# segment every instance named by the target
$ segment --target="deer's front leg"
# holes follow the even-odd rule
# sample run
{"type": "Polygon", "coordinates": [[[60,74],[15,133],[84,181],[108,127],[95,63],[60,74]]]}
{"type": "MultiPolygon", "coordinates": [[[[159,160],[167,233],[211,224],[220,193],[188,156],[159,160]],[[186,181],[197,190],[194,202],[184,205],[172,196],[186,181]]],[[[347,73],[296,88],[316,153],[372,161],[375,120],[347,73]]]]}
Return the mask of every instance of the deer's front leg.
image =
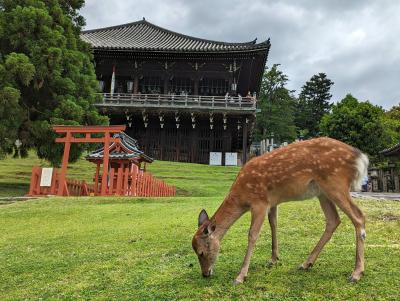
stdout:
{"type": "Polygon", "coordinates": [[[267,208],[263,206],[259,206],[251,208],[251,225],[248,236],[248,245],[246,254],[240,272],[236,278],[234,282],[235,285],[243,283],[247,275],[251,257],[253,250],[261,229],[263,222],[264,222],[267,208]]]}
{"type": "Polygon", "coordinates": [[[268,214],[268,218],[271,230],[272,246],[272,254],[271,259],[268,264],[269,267],[276,265],[279,259],[278,250],[278,243],[276,230],[277,228],[277,207],[275,206],[271,208],[268,214]]]}

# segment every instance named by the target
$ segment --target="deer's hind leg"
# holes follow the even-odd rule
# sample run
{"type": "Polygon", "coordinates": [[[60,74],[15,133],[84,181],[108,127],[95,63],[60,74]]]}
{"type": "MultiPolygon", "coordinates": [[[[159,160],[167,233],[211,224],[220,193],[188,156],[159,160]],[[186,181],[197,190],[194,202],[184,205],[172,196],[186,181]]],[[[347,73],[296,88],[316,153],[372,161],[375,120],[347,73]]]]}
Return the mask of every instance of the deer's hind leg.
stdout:
{"type": "Polygon", "coordinates": [[[355,268],[352,274],[349,279],[350,282],[354,282],[358,281],[361,277],[364,271],[364,242],[366,237],[365,226],[365,219],[364,215],[357,205],[353,202],[348,188],[346,189],[340,189],[340,183],[338,183],[337,187],[329,189],[329,188],[324,190],[327,195],[349,218],[352,222],[355,228],[356,236],[356,257],[355,268]]]}
{"type": "Polygon", "coordinates": [[[325,245],[331,238],[334,232],[340,223],[340,218],[336,209],[335,205],[325,196],[320,196],[319,198],[320,206],[324,213],[326,219],[326,223],[325,230],[316,246],[314,248],[306,260],[299,268],[302,269],[309,269],[315,262],[318,256],[325,245]]]}
{"type": "Polygon", "coordinates": [[[278,250],[278,243],[276,230],[277,228],[277,206],[273,206],[275,207],[271,207],[268,214],[268,218],[271,230],[271,237],[272,243],[271,241],[272,247],[272,254],[271,259],[268,264],[269,267],[276,265],[279,259],[278,250]]]}
{"type": "Polygon", "coordinates": [[[349,217],[353,224],[355,228],[356,236],[356,253],[355,268],[352,274],[349,278],[349,282],[357,282],[361,277],[364,271],[364,242],[366,237],[365,226],[365,219],[364,215],[357,205],[353,202],[349,192],[343,197],[343,201],[339,201],[337,204],[342,211],[349,217]]]}

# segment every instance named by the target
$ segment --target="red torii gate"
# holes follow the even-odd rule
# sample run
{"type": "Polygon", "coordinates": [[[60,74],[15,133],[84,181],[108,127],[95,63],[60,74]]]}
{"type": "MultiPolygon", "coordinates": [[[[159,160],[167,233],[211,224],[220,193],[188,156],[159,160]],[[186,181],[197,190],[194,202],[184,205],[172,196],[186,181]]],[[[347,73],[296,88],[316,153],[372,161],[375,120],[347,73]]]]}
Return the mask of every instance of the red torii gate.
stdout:
{"type": "Polygon", "coordinates": [[[51,127],[58,134],[65,134],[65,137],[60,138],[56,138],[55,142],[65,143],[59,182],[58,191],[57,195],[62,196],[64,191],[65,182],[71,143],[104,143],[104,150],[103,169],[101,185],[101,195],[105,195],[107,190],[107,181],[109,162],[109,146],[110,142],[119,142],[120,138],[113,138],[112,134],[118,133],[126,129],[126,125],[102,126],[72,126],[59,125],[51,127]],[[104,134],[104,137],[92,137],[92,134],[104,134]],[[76,137],[73,135],[82,135],[83,133],[86,137],[76,137]]]}

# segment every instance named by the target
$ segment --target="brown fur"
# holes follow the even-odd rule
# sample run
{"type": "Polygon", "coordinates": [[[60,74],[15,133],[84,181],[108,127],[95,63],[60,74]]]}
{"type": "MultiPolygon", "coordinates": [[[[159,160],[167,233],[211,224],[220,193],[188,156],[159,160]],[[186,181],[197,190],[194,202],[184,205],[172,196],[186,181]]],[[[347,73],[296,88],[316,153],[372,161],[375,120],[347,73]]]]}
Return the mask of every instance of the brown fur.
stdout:
{"type": "Polygon", "coordinates": [[[315,196],[319,198],[321,207],[326,217],[326,228],[320,240],[306,261],[301,266],[302,270],[312,266],[323,247],[329,240],[340,221],[336,208],[336,205],[347,214],[354,224],[356,231],[356,267],[351,277],[351,281],[359,280],[364,270],[364,252],[363,243],[365,236],[364,216],[361,211],[352,201],[350,195],[350,189],[355,179],[359,177],[356,162],[362,156],[360,151],[348,145],[336,140],[328,138],[319,138],[291,144],[285,147],[252,159],[242,168],[224,201],[210,220],[204,210],[199,217],[199,228],[193,238],[192,245],[199,259],[203,275],[208,277],[212,272],[212,268],[218,254],[220,241],[231,225],[245,212],[250,211],[252,218],[247,252],[240,272],[234,283],[242,283],[246,277],[253,249],[267,212],[272,232],[272,255],[271,264],[275,264],[278,259],[278,244],[276,236],[277,205],[285,201],[306,199],[315,196]]]}

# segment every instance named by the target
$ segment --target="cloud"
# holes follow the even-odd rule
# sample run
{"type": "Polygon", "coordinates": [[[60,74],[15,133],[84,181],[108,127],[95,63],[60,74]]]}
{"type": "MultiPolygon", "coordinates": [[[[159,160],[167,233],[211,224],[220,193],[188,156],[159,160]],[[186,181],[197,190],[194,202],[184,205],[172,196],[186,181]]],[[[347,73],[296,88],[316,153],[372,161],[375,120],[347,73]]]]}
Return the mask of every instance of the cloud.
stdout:
{"type": "Polygon", "coordinates": [[[400,1],[345,0],[331,1],[305,0],[294,1],[284,0],[279,1],[267,0],[240,1],[236,0],[211,0],[195,1],[173,0],[165,1],[157,0],[149,1],[139,0],[131,1],[123,0],[106,1],[86,0],[86,5],[81,12],[87,22],[87,29],[103,27],[136,21],[144,17],[150,22],[174,31],[203,38],[226,41],[249,41],[257,37],[259,42],[270,37],[272,45],[267,65],[280,63],[282,69],[290,79],[289,87],[299,92],[303,84],[315,74],[324,71],[335,83],[333,90],[333,101],[338,101],[349,93],[362,100],[367,100],[387,108],[400,103],[400,91],[398,84],[400,77],[400,42],[398,38],[400,26],[400,1]]]}

